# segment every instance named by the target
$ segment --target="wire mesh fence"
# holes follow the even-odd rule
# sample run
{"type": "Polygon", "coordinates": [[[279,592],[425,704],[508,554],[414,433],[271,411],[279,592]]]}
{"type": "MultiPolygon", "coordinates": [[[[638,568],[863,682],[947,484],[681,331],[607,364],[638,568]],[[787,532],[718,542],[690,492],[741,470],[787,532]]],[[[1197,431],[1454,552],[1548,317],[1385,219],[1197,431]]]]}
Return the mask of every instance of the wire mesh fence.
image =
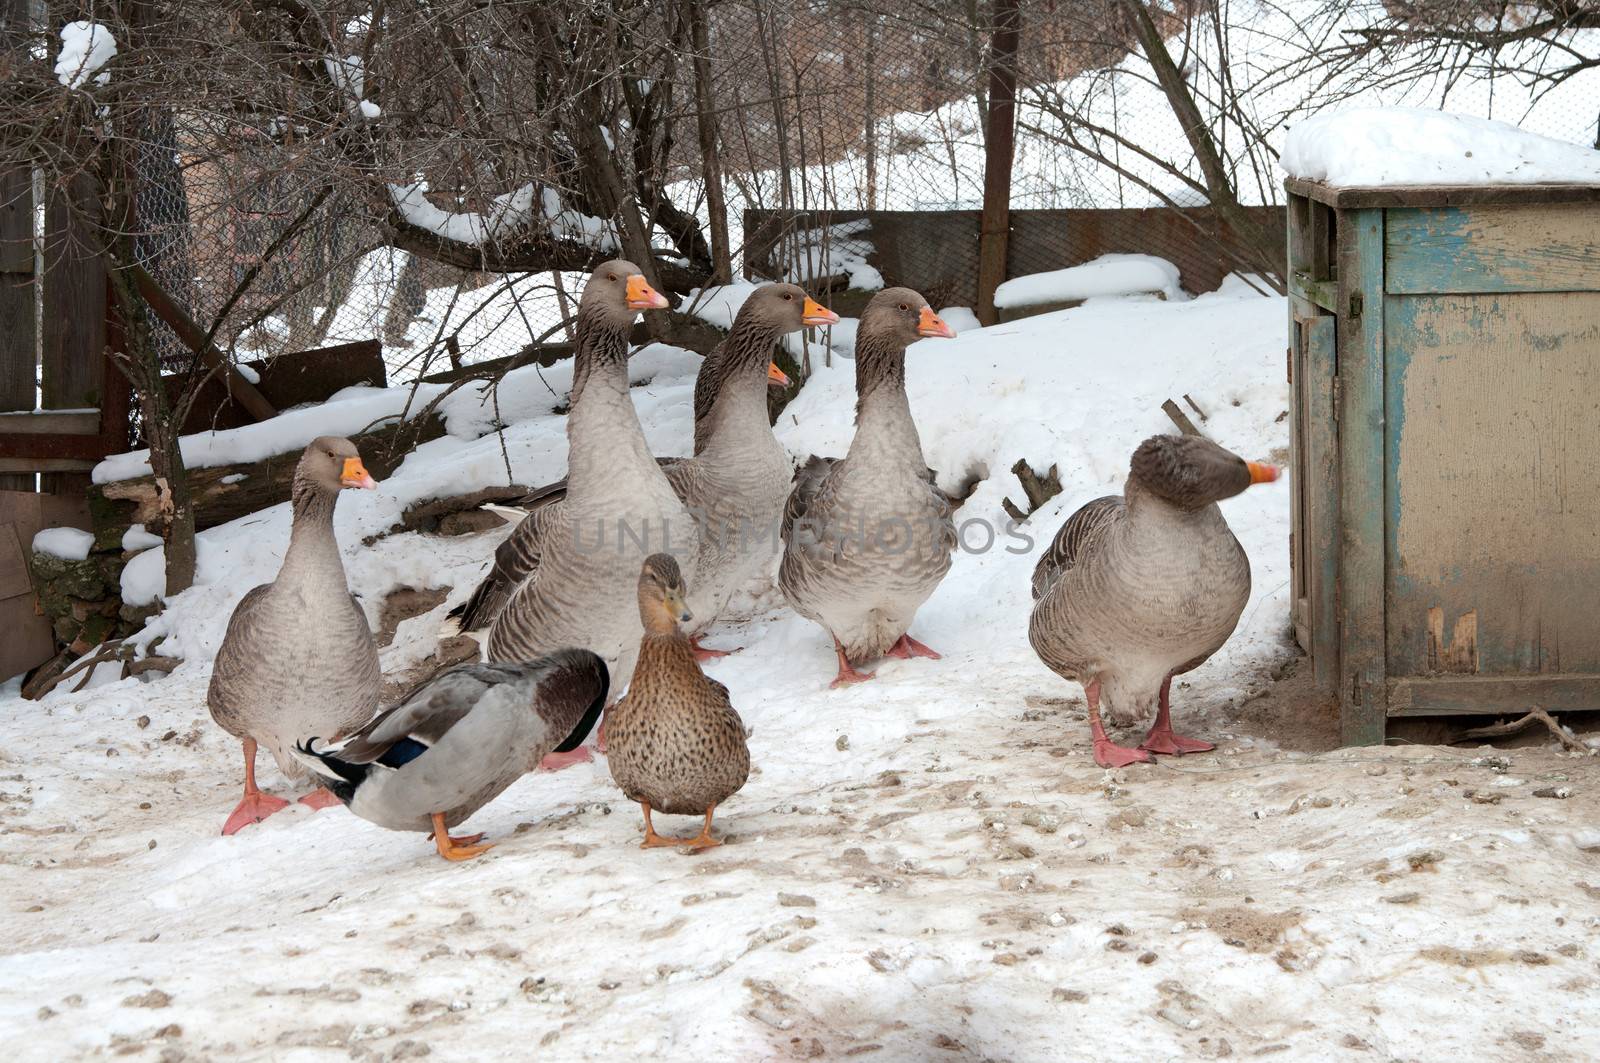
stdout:
{"type": "MultiPolygon", "coordinates": [[[[939,305],[971,305],[985,176],[992,4],[973,0],[723,0],[706,5],[708,85],[696,85],[690,56],[664,59],[637,81],[618,75],[605,141],[626,164],[638,165],[626,103],[658,78],[675,80],[671,118],[680,132],[639,183],[659,185],[674,208],[703,227],[709,222],[704,145],[688,132],[703,112],[711,117],[736,273],[842,291],[909,282],[939,305]]],[[[385,217],[366,200],[284,164],[285,153],[211,141],[216,129],[175,110],[146,136],[139,174],[137,255],[236,363],[353,341],[379,339],[391,383],[507,358],[568,341],[581,274],[567,271],[486,272],[396,247],[385,217]]],[[[1212,210],[1214,191],[1135,31],[1114,0],[1069,4],[1025,0],[1017,63],[1017,146],[1008,166],[1012,216],[1008,275],[1065,268],[1109,252],[1145,252],[1177,263],[1189,290],[1205,290],[1226,273],[1261,270],[1212,210]]],[[[1539,132],[1584,144],[1597,139],[1591,80],[1580,78],[1539,91],[1515,80],[1415,76],[1404,82],[1336,74],[1312,61],[1318,48],[1344,34],[1363,5],[1312,0],[1190,0],[1150,9],[1219,150],[1237,199],[1245,208],[1271,208],[1281,201],[1275,153],[1290,122],[1321,107],[1348,102],[1405,102],[1505,117],[1539,132]]],[[[679,254],[669,217],[652,207],[645,212],[652,244],[664,262],[679,254]]],[[[483,203],[487,195],[429,193],[430,203],[450,211],[483,203]]],[[[162,353],[180,360],[185,346],[158,323],[162,353]]],[[[508,173],[501,194],[528,175],[508,173]]]]}

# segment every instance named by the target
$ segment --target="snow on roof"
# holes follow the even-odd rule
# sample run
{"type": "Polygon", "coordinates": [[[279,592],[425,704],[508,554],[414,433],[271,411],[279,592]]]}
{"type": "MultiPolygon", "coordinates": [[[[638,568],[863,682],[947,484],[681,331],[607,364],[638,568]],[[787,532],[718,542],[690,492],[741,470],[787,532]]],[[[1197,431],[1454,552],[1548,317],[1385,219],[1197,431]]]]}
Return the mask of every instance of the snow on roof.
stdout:
{"type": "Polygon", "coordinates": [[[75,21],[66,24],[60,32],[62,47],[53,71],[61,85],[74,89],[80,88],[92,77],[96,85],[106,85],[110,79],[110,72],[101,70],[118,52],[116,40],[106,27],[90,21],[75,21]]]}
{"type": "Polygon", "coordinates": [[[45,554],[68,560],[83,560],[87,558],[94,542],[94,536],[89,532],[74,528],[63,527],[40,530],[33,538],[32,548],[35,553],[45,554]]]}
{"type": "Polygon", "coordinates": [[[1063,269],[1014,278],[999,285],[995,292],[994,301],[996,307],[1009,308],[1060,302],[1080,301],[1099,296],[1111,296],[1159,292],[1170,300],[1184,297],[1179,285],[1179,269],[1170,262],[1155,256],[1139,254],[1106,254],[1089,262],[1063,269]]]}
{"type": "Polygon", "coordinates": [[[1292,127],[1281,159],[1285,170],[1292,176],[1337,186],[1414,185],[1468,185],[1600,182],[1600,151],[1532,133],[1505,122],[1422,108],[1378,107],[1353,109],[1315,116],[1292,127]]]}

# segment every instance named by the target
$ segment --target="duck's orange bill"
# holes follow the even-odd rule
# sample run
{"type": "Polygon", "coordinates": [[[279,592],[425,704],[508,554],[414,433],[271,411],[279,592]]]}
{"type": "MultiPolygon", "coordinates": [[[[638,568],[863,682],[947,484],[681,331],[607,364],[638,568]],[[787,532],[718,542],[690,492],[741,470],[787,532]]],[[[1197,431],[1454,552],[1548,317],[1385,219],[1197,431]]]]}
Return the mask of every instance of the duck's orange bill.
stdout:
{"type": "Polygon", "coordinates": [[[769,362],[769,366],[767,372],[767,377],[768,381],[782,387],[787,387],[792,383],[785,373],[774,363],[769,362]]]}
{"type": "Polygon", "coordinates": [[[802,321],[805,326],[823,326],[837,323],[840,319],[836,313],[822,306],[814,300],[808,297],[805,301],[803,309],[802,321]]]}
{"type": "Polygon", "coordinates": [[[954,330],[937,315],[931,308],[924,306],[921,311],[918,327],[918,335],[925,337],[955,338],[956,334],[954,330]]]}
{"type": "Polygon", "coordinates": [[[367,489],[372,489],[376,488],[376,482],[364,467],[362,460],[358,457],[351,457],[344,460],[341,476],[341,483],[347,487],[367,489]]]}
{"type": "Polygon", "coordinates": [[[1268,464],[1253,462],[1247,462],[1252,484],[1258,484],[1276,481],[1281,476],[1281,471],[1278,467],[1268,464]]]}
{"type": "Polygon", "coordinates": [[[670,305],[666,297],[653,289],[641,274],[633,274],[628,277],[626,289],[627,308],[634,310],[642,310],[666,308],[670,305]]]}

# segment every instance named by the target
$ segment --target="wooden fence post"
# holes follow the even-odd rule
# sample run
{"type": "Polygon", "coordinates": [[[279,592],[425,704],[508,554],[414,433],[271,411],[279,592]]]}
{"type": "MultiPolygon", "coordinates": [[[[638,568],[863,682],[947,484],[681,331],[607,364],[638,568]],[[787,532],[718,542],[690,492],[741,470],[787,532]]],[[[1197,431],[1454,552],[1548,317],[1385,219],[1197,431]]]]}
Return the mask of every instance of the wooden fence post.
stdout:
{"type": "Polygon", "coordinates": [[[1016,71],[1015,64],[1020,34],[1020,9],[1018,0],[994,0],[994,23],[990,46],[989,101],[985,139],[984,193],[979,244],[977,317],[984,326],[995,324],[999,318],[994,304],[994,291],[1006,278],[1011,182],[1014,151],[1016,71]]]}
{"type": "MultiPolygon", "coordinates": [[[[27,167],[0,173],[0,412],[33,410],[36,404],[37,324],[34,281],[34,228],[32,174],[27,167]]],[[[30,0],[0,0],[0,50],[20,55],[29,43],[30,0]]],[[[0,490],[34,491],[34,475],[30,473],[0,474],[0,490]]]]}

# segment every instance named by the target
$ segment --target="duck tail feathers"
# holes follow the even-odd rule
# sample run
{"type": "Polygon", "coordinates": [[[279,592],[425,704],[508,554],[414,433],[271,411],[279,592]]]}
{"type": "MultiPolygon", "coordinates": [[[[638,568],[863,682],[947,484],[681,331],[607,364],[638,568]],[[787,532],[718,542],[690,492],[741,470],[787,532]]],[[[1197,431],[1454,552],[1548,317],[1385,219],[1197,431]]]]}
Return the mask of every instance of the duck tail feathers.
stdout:
{"type": "Polygon", "coordinates": [[[296,744],[292,751],[295,758],[307,767],[324,786],[344,803],[348,804],[354,795],[356,789],[365,779],[371,770],[370,765],[350,763],[339,759],[334,753],[315,748],[320,739],[312,738],[305,742],[296,744]]]}

